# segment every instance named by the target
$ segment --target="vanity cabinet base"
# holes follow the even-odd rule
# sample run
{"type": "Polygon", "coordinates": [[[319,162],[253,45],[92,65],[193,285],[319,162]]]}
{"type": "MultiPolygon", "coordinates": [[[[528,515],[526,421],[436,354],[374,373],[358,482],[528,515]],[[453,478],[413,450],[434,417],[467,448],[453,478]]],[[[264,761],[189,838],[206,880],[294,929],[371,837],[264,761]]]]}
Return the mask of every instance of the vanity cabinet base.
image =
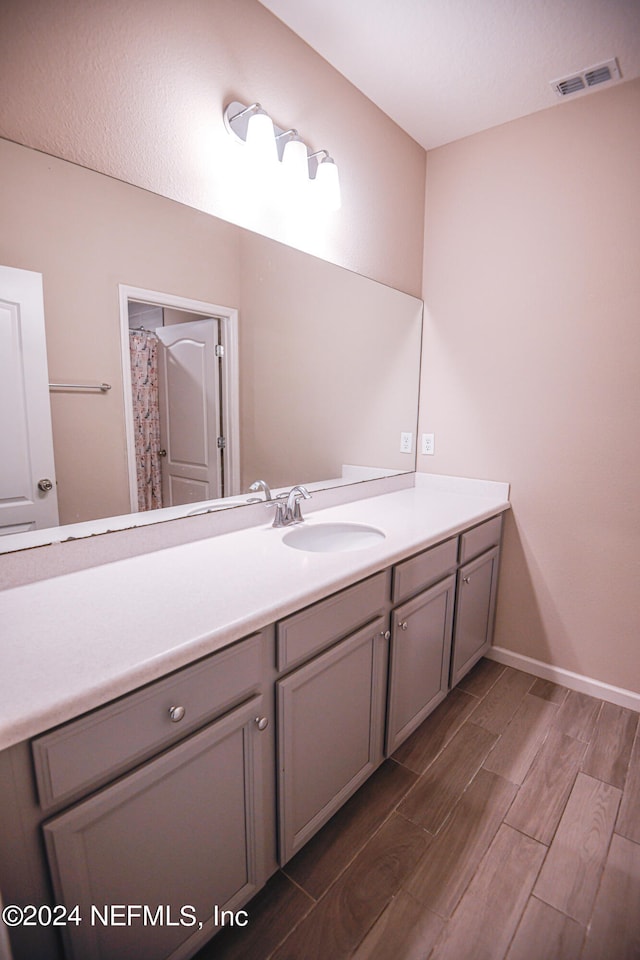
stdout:
{"type": "Polygon", "coordinates": [[[0,887],[6,904],[77,907],[82,924],[9,931],[15,960],[188,960],[218,929],[221,910],[239,911],[278,867],[288,861],[438,705],[492,643],[502,517],[494,517],[288,616],[278,623],[75,720],[0,753],[0,780],[3,786],[3,816],[0,820],[0,887]]]}
{"type": "Polygon", "coordinates": [[[215,920],[221,910],[234,910],[246,903],[265,882],[259,817],[253,815],[261,796],[260,732],[254,720],[261,716],[262,698],[257,697],[134,772],[43,825],[57,902],[77,906],[81,923],[68,923],[62,930],[68,960],[122,960],[123,956],[144,960],[181,960],[192,955],[215,931],[215,920]]]}

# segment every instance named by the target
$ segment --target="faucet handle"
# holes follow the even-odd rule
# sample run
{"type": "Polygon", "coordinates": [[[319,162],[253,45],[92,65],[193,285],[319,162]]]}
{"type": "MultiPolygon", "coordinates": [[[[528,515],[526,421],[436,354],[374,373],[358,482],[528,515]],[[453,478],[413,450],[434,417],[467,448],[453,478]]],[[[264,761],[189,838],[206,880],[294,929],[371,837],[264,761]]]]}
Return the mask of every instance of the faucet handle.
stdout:
{"type": "Polygon", "coordinates": [[[302,499],[310,499],[311,495],[303,485],[296,485],[290,490],[287,501],[287,507],[290,523],[298,523],[303,521],[300,503],[302,499]]]}
{"type": "Polygon", "coordinates": [[[287,526],[287,504],[285,500],[281,499],[272,499],[265,502],[267,506],[275,508],[275,514],[272,526],[277,528],[278,527],[287,526]]]}
{"type": "Polygon", "coordinates": [[[295,523],[302,522],[303,520],[301,509],[301,498],[297,497],[295,500],[294,506],[292,514],[292,522],[295,523]]]}

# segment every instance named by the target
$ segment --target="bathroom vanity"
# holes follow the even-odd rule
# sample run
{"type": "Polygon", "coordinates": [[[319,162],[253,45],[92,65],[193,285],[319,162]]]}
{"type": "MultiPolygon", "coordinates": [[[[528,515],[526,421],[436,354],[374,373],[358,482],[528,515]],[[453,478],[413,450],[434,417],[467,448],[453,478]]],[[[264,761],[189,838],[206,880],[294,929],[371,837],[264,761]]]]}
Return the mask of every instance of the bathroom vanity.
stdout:
{"type": "Polygon", "coordinates": [[[243,907],[278,867],[288,861],[444,698],[491,644],[503,513],[508,508],[507,485],[441,480],[315,512],[307,511],[309,529],[328,521],[376,525],[386,536],[359,550],[312,552],[287,546],[284,532],[264,525],[0,593],[0,612],[9,628],[5,676],[13,672],[4,713],[0,758],[3,812],[0,834],[0,888],[5,903],[44,908],[34,925],[11,931],[15,958],[187,958],[218,930],[224,910],[228,922],[247,922],[243,907]],[[48,615],[49,638],[39,635],[48,615]]]}

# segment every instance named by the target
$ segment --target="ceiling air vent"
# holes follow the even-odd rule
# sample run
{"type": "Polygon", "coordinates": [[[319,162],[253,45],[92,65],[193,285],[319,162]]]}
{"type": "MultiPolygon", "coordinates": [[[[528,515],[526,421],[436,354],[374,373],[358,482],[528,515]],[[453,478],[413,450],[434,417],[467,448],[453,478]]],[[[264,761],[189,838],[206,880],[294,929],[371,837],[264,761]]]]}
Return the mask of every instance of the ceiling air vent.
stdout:
{"type": "Polygon", "coordinates": [[[550,82],[557,95],[562,98],[583,91],[587,92],[589,88],[621,79],[620,71],[615,58],[605,62],[586,68],[572,76],[559,79],[550,82]]]}
{"type": "Polygon", "coordinates": [[[585,83],[580,75],[557,82],[556,87],[558,93],[563,96],[569,95],[585,88],[585,83]]]}
{"type": "Polygon", "coordinates": [[[585,78],[588,86],[590,87],[600,83],[606,82],[613,79],[610,65],[606,64],[601,66],[593,68],[585,72],[585,78]]]}

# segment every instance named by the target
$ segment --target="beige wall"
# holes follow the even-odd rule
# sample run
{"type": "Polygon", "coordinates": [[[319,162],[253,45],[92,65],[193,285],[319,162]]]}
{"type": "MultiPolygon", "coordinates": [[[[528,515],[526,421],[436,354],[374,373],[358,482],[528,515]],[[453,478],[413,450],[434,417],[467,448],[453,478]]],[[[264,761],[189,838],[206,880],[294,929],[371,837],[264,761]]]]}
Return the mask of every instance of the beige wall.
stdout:
{"type": "Polygon", "coordinates": [[[425,151],[256,0],[110,0],[3,0],[0,10],[0,135],[176,199],[419,296],[421,286],[425,151]],[[225,104],[234,99],[246,103],[259,100],[280,127],[296,127],[312,150],[328,148],[340,167],[343,209],[332,215],[299,215],[297,207],[282,208],[270,195],[253,196],[242,165],[242,149],[226,133],[221,115],[225,104]]]}
{"type": "Polygon", "coordinates": [[[428,153],[424,292],[426,321],[419,430],[435,432],[436,456],[419,458],[419,469],[511,481],[513,511],[507,523],[495,642],[509,650],[640,693],[640,519],[639,515],[640,439],[640,80],[584,97],[428,153]]]}

